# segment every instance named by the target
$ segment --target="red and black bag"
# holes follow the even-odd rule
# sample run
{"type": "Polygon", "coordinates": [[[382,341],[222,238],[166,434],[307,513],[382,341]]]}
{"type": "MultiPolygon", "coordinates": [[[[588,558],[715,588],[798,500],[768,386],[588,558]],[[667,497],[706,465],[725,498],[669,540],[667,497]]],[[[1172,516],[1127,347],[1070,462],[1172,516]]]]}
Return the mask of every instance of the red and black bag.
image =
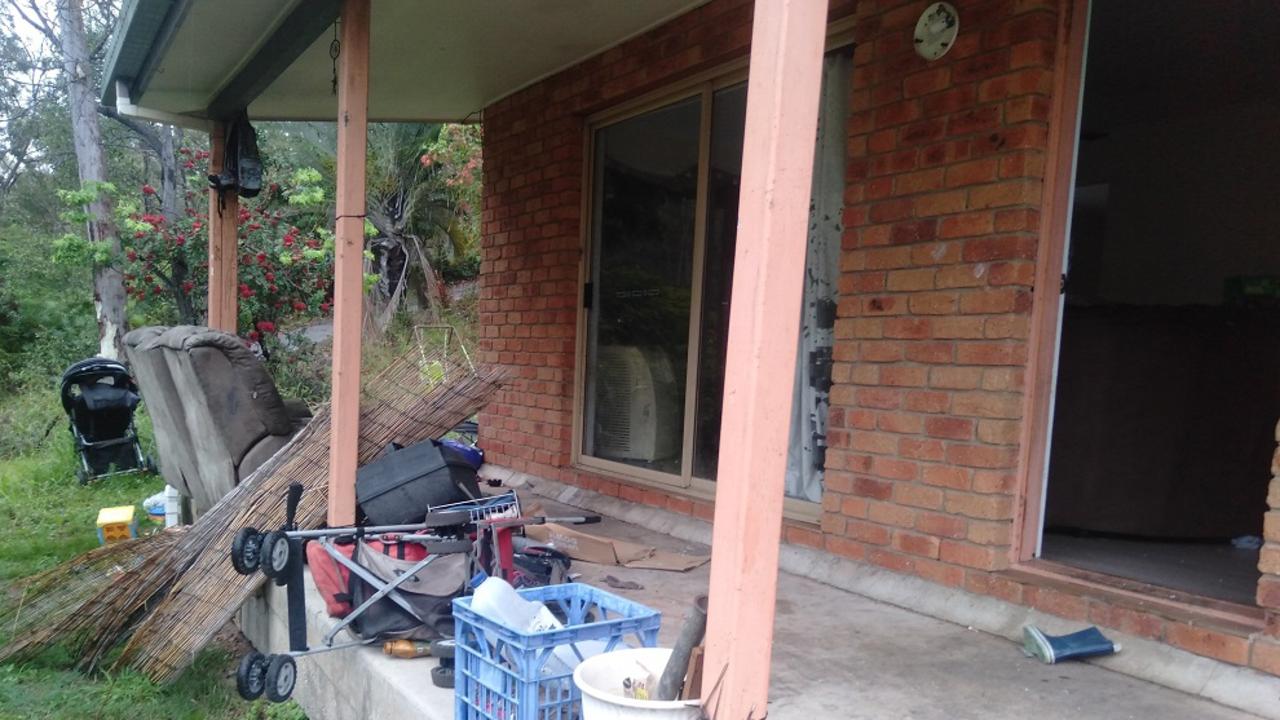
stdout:
{"type": "MultiPolygon", "coordinates": [[[[353,609],[350,571],[327,553],[319,542],[308,542],[305,549],[306,558],[318,590],[324,599],[327,613],[334,618],[345,618],[353,609]]],[[[370,552],[383,554],[413,564],[425,558],[428,554],[422,545],[414,543],[388,542],[369,540],[364,543],[370,552]]],[[[335,543],[332,547],[348,559],[352,559],[356,548],[356,542],[335,543]]]]}

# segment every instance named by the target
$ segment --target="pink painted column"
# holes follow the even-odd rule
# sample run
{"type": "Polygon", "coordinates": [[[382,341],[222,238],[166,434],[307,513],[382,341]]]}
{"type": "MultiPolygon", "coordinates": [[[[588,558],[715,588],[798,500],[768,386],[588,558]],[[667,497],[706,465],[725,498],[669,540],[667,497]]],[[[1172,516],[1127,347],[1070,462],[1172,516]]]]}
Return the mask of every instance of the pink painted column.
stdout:
{"type": "Polygon", "coordinates": [[[341,11],[341,49],[339,70],[336,187],[334,336],[332,356],[331,421],[328,515],[329,526],[350,525],[355,521],[355,478],[358,448],[362,326],[363,314],[363,273],[369,62],[370,0],[344,0],[341,11]]]}
{"type": "Polygon", "coordinates": [[[721,720],[759,719],[766,717],[775,607],[787,444],[802,297],[802,287],[827,8],[827,0],[755,0],[739,212],[732,291],[713,536],[707,637],[702,693],[708,704],[707,716],[721,720]]]}

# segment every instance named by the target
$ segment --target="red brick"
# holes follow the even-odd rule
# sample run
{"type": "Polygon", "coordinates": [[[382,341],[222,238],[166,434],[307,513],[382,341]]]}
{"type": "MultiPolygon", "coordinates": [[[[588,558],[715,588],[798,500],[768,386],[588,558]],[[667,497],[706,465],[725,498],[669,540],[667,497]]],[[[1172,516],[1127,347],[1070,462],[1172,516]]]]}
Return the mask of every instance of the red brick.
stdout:
{"type": "Polygon", "coordinates": [[[1240,665],[1247,665],[1249,661],[1249,640],[1245,638],[1183,623],[1169,623],[1166,630],[1166,641],[1170,644],[1197,654],[1240,665]]]}
{"type": "Polygon", "coordinates": [[[938,221],[930,219],[898,223],[892,226],[890,234],[890,244],[899,245],[912,244],[931,241],[936,238],[938,221]]]}
{"type": "Polygon", "coordinates": [[[1088,620],[1096,624],[1122,632],[1154,640],[1162,640],[1165,629],[1165,621],[1155,615],[1096,600],[1090,603],[1088,620]]]}
{"type": "Polygon", "coordinates": [[[887,413],[883,412],[876,414],[875,426],[882,431],[903,434],[919,434],[923,427],[925,418],[919,415],[904,413],[887,413]]]}
{"type": "Polygon", "coordinates": [[[946,89],[950,84],[950,68],[945,65],[909,75],[903,81],[903,92],[906,97],[915,97],[946,89]]]}
{"type": "Polygon", "coordinates": [[[966,537],[968,522],[965,518],[939,513],[921,512],[916,515],[916,529],[925,533],[942,538],[952,538],[957,539],[966,537]]]}
{"type": "Polygon", "coordinates": [[[1088,616],[1088,601],[1083,597],[1040,586],[1028,586],[1023,590],[1023,595],[1026,602],[1036,609],[1071,620],[1082,621],[1086,620],[1088,616]]]}
{"type": "Polygon", "coordinates": [[[1256,669],[1273,675],[1280,676],[1280,641],[1276,641],[1259,638],[1253,641],[1251,661],[1250,665],[1256,669]]]}
{"type": "Polygon", "coordinates": [[[989,572],[978,570],[970,570],[966,572],[964,587],[970,592],[995,597],[1012,603],[1023,604],[1024,585],[989,572]]]}
{"type": "Polygon", "coordinates": [[[930,319],[902,317],[904,318],[888,318],[884,320],[883,328],[884,336],[899,339],[921,339],[930,337],[932,325],[930,319]]]}
{"type": "Polygon", "coordinates": [[[824,538],[824,543],[827,550],[832,553],[855,561],[863,561],[866,557],[866,548],[863,544],[847,538],[829,535],[824,538]]]}
{"type": "Polygon", "coordinates": [[[1001,123],[1001,105],[989,105],[983,107],[961,111],[948,117],[946,131],[947,135],[953,137],[989,131],[999,127],[1001,123]]]}
{"type": "Polygon", "coordinates": [[[927,417],[924,423],[924,431],[928,436],[957,440],[972,440],[974,436],[975,423],[972,419],[941,416],[943,417],[927,417]]]}
{"type": "Polygon", "coordinates": [[[989,234],[993,231],[994,223],[994,216],[989,212],[973,212],[944,218],[939,225],[938,236],[942,238],[952,238],[976,236],[989,234]]]}
{"type": "Polygon", "coordinates": [[[898,480],[914,480],[918,474],[918,467],[916,463],[908,461],[884,457],[874,457],[872,461],[871,472],[880,477],[898,480]]]}
{"type": "Polygon", "coordinates": [[[922,470],[922,481],[926,484],[953,489],[969,490],[971,483],[971,470],[950,465],[923,465],[922,470]]]}
{"type": "Polygon", "coordinates": [[[823,536],[821,532],[810,528],[804,528],[796,526],[788,526],[784,528],[784,538],[786,542],[795,545],[800,545],[818,549],[823,548],[823,536]]]}
{"type": "Polygon", "coordinates": [[[950,363],[955,360],[954,345],[948,342],[929,342],[927,343],[911,343],[906,346],[905,356],[908,361],[927,364],[941,364],[950,363]]]}
{"type": "Polygon", "coordinates": [[[932,292],[928,293],[917,293],[910,297],[908,306],[911,313],[919,315],[948,315],[956,312],[958,305],[958,297],[955,293],[943,292],[932,292]]]}
{"type": "Polygon", "coordinates": [[[988,546],[981,546],[953,540],[942,540],[940,547],[939,559],[945,562],[977,569],[989,570],[997,568],[1002,560],[1000,552],[996,549],[988,546]]]}
{"type": "MultiPolygon", "coordinates": [[[[952,190],[954,191],[930,193],[913,198],[913,209],[915,216],[920,218],[957,213],[964,210],[966,206],[966,193],[962,190],[952,190]]],[[[943,218],[944,222],[950,218],[943,218]]]]}
{"type": "Polygon", "coordinates": [[[864,543],[875,545],[888,545],[891,540],[891,531],[884,526],[865,521],[851,519],[847,524],[845,532],[846,536],[864,543]]]}
{"type": "Polygon", "coordinates": [[[1010,180],[1002,182],[972,187],[969,191],[969,205],[970,209],[992,208],[1023,204],[1034,204],[1040,201],[1040,182],[1029,180],[1010,180]]]}
{"type": "Polygon", "coordinates": [[[930,369],[930,378],[929,383],[931,387],[939,389],[975,389],[979,387],[982,379],[983,372],[982,368],[960,367],[939,367],[930,369]]]}
{"type": "Polygon", "coordinates": [[[879,525],[909,528],[914,525],[915,510],[896,503],[890,503],[876,502],[869,505],[867,517],[868,520],[879,525]]]}
{"type": "Polygon", "coordinates": [[[893,538],[893,547],[901,552],[935,559],[939,557],[940,541],[935,537],[900,531],[896,531],[893,538]]]}
{"type": "Polygon", "coordinates": [[[955,415],[972,417],[1006,419],[1016,419],[1021,417],[1022,405],[1022,397],[1014,394],[977,391],[976,392],[958,393],[953,398],[953,411],[955,415]]]}
{"type": "Polygon", "coordinates": [[[950,405],[951,399],[950,394],[939,392],[914,391],[907,394],[905,398],[905,408],[914,412],[937,413],[945,412],[950,405]]]}
{"type": "MultiPolygon", "coordinates": [[[[958,343],[957,348],[957,363],[964,365],[1025,365],[1027,347],[1023,344],[993,343],[958,343]]],[[[994,310],[975,310],[971,308],[964,309],[968,312],[994,312],[994,310]]]]}
{"type": "Polygon", "coordinates": [[[942,507],[944,496],[942,491],[936,488],[914,483],[895,483],[893,497],[894,502],[903,505],[930,510],[936,510],[942,507]]]}
{"type": "Polygon", "coordinates": [[[997,493],[1013,493],[1016,483],[1016,477],[1013,473],[1006,470],[996,470],[989,469],[973,471],[972,488],[975,492],[992,494],[997,493]]]}
{"type": "Polygon", "coordinates": [[[1016,466],[1017,456],[1016,448],[998,447],[979,445],[968,445],[954,444],[947,447],[946,458],[949,463],[965,467],[994,468],[1010,468],[1016,466]]]}
{"type": "Polygon", "coordinates": [[[955,491],[948,491],[945,501],[944,507],[947,512],[973,518],[991,520],[1001,520],[1012,519],[1012,498],[1007,496],[993,495],[980,495],[955,491]]]}

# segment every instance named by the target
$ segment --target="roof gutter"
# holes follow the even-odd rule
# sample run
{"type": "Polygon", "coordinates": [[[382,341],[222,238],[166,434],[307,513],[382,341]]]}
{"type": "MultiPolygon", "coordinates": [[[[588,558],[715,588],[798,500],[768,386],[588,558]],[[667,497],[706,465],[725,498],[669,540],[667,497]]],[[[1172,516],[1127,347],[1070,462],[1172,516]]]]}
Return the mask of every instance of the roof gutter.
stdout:
{"type": "Polygon", "coordinates": [[[130,97],[130,90],[126,82],[118,79],[115,84],[115,106],[117,111],[121,116],[208,132],[212,130],[213,122],[207,119],[198,117],[149,109],[133,104],[130,97]]]}

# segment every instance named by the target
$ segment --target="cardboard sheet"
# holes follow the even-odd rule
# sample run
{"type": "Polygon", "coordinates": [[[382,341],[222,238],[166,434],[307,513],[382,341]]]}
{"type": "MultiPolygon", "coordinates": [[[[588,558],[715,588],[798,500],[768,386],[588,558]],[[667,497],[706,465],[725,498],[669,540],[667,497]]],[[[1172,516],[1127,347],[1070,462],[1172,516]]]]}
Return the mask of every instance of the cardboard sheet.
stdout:
{"type": "Polygon", "coordinates": [[[525,528],[526,535],[540,543],[547,544],[577,560],[606,565],[616,565],[630,568],[681,571],[687,571],[705,564],[711,558],[660,550],[635,543],[592,535],[553,523],[542,525],[532,525],[525,528]]]}

